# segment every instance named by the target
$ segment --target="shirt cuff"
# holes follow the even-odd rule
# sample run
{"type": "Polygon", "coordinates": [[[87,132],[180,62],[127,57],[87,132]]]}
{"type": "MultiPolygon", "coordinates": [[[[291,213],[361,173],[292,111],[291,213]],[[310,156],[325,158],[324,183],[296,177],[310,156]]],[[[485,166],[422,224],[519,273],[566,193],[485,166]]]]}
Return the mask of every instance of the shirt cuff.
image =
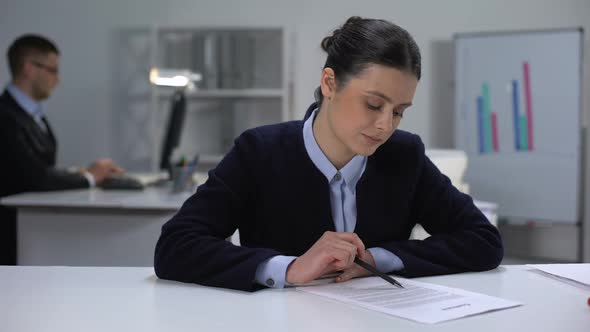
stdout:
{"type": "Polygon", "coordinates": [[[267,287],[276,288],[284,288],[288,284],[286,281],[286,272],[289,264],[298,257],[292,256],[286,256],[278,255],[268,259],[259,264],[256,271],[255,280],[257,283],[267,287]]]}
{"type": "Polygon", "coordinates": [[[404,269],[404,265],[402,261],[398,256],[387,250],[383,248],[378,247],[377,247],[367,249],[370,251],[376,264],[376,268],[383,273],[389,273],[393,271],[398,271],[404,269]]]}
{"type": "Polygon", "coordinates": [[[90,173],[86,171],[82,173],[87,180],[89,184],[89,187],[92,188],[96,187],[96,182],[94,176],[90,173]]]}

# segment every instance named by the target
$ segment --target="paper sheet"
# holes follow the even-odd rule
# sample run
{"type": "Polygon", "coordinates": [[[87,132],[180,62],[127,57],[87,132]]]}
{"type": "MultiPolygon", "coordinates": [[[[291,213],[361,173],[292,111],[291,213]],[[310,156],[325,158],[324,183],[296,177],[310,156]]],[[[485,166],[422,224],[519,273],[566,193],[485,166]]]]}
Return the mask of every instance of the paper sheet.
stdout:
{"type": "Polygon", "coordinates": [[[297,290],[314,294],[350,304],[358,305],[362,307],[418,322],[432,324],[495,310],[503,309],[523,305],[520,303],[471,292],[395,277],[405,288],[397,288],[377,277],[369,277],[342,283],[337,283],[308,287],[298,287],[297,290]]]}
{"type": "Polygon", "coordinates": [[[565,278],[571,281],[579,283],[586,287],[590,287],[590,264],[526,264],[528,266],[541,271],[558,277],[565,278]]]}

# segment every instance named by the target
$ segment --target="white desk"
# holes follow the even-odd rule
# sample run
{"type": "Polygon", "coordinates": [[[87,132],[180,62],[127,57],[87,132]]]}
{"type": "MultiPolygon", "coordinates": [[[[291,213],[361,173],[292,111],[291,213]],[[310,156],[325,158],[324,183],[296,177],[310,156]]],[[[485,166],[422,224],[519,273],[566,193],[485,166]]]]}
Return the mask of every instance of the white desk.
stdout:
{"type": "Polygon", "coordinates": [[[18,255],[17,260],[19,265],[121,266],[152,266],[154,249],[161,227],[175,212],[190,195],[190,193],[170,194],[169,188],[148,188],[143,191],[104,191],[99,189],[20,194],[3,198],[0,204],[16,207],[18,211],[18,255]]]}
{"type": "Polygon", "coordinates": [[[524,306],[433,325],[420,324],[289,289],[279,290],[268,289],[254,293],[248,293],[159,280],[155,277],[151,268],[83,267],[0,267],[0,311],[2,315],[0,326],[3,331],[19,332],[130,331],[254,331],[258,332],[273,331],[402,331],[406,332],[417,331],[481,332],[492,331],[549,331],[588,332],[590,327],[590,308],[586,303],[589,292],[526,270],[524,266],[504,266],[494,271],[425,278],[419,280],[520,301],[524,306]]]}

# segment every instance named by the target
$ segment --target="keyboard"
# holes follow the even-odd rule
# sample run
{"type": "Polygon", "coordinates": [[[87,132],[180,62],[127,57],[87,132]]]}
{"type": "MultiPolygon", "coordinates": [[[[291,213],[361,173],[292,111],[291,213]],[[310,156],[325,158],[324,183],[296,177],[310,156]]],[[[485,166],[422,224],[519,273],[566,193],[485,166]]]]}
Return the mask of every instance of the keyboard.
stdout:
{"type": "Polygon", "coordinates": [[[101,188],[107,190],[142,190],[146,187],[141,181],[133,177],[125,175],[117,175],[104,180],[99,186],[101,188]]]}
{"type": "Polygon", "coordinates": [[[157,186],[166,184],[168,177],[167,172],[145,173],[147,172],[129,172],[123,174],[114,176],[105,180],[99,187],[106,190],[141,190],[148,186],[157,186]]]}
{"type": "Polygon", "coordinates": [[[169,177],[168,172],[164,171],[158,172],[128,172],[123,175],[130,177],[137,180],[145,186],[157,186],[161,184],[165,184],[168,180],[169,177]]]}

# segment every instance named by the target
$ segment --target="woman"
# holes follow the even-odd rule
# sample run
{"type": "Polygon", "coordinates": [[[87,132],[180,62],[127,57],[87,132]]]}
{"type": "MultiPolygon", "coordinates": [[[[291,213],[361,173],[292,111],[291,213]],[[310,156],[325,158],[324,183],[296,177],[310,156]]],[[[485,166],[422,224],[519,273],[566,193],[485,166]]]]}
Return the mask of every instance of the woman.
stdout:
{"type": "Polygon", "coordinates": [[[351,17],[344,25],[322,41],[322,47],[328,54],[316,95],[317,102],[310,106],[303,121],[296,121],[250,129],[237,138],[234,146],[219,165],[209,173],[209,178],[162,229],[155,253],[155,271],[160,278],[249,291],[267,287],[281,288],[293,284],[306,283],[329,273],[338,272],[337,283],[370,274],[353,262],[355,257],[363,259],[381,271],[411,277],[493,269],[501,262],[503,250],[499,233],[474,205],[470,197],[459,192],[424,154],[424,146],[418,136],[396,129],[411,103],[421,74],[420,53],[415,41],[405,30],[387,21],[351,17]],[[432,236],[423,241],[408,240],[411,230],[419,222],[432,236]],[[241,247],[225,241],[237,228],[240,232],[241,247]]]}

